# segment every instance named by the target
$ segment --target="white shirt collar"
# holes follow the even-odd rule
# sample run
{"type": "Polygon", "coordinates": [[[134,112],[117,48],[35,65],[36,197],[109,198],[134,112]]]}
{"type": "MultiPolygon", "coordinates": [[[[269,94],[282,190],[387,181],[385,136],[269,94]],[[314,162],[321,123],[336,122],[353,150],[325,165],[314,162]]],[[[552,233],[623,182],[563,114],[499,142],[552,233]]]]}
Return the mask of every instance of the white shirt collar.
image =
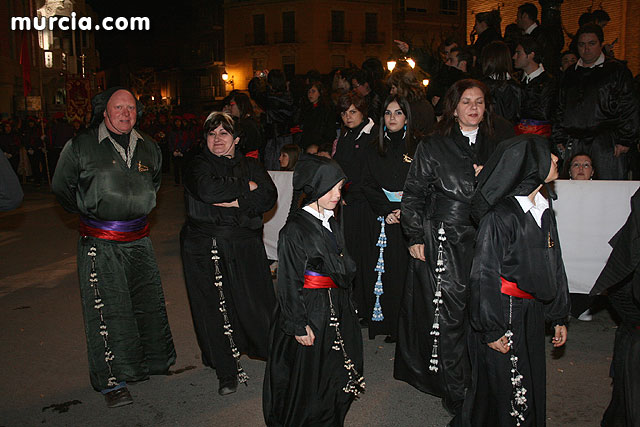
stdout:
{"type": "Polygon", "coordinates": [[[603,52],[599,57],[595,62],[595,63],[588,67],[585,66],[583,61],[581,57],[576,63],[575,70],[579,67],[590,68],[594,68],[604,63],[605,61],[605,56],[603,52]]]}
{"type": "Polygon", "coordinates": [[[128,146],[126,150],[112,138],[103,119],[99,126],[98,131],[98,143],[100,143],[104,140],[108,138],[116,150],[122,158],[126,163],[128,168],[131,168],[131,165],[133,154],[136,148],[137,142],[140,139],[145,139],[133,128],[131,129],[128,146]]]}
{"type": "Polygon", "coordinates": [[[541,222],[544,211],[549,208],[549,203],[539,191],[534,198],[535,204],[531,202],[528,196],[514,196],[520,205],[524,213],[531,212],[534,219],[539,227],[543,227],[542,226],[541,222]]]}
{"type": "Polygon", "coordinates": [[[545,70],[542,63],[540,63],[538,68],[530,74],[528,76],[525,72],[523,75],[523,80],[527,83],[534,79],[543,73],[545,70]]]}
{"type": "Polygon", "coordinates": [[[469,143],[470,145],[474,145],[476,141],[478,132],[479,131],[479,127],[473,130],[469,131],[465,131],[461,129],[460,130],[463,136],[467,137],[469,139],[469,143]]]}
{"type": "Polygon", "coordinates": [[[332,231],[329,223],[329,219],[334,216],[334,212],[332,210],[324,209],[324,213],[320,214],[317,210],[306,204],[302,209],[312,215],[317,219],[321,220],[323,226],[330,231],[332,231]]]}
{"type": "Polygon", "coordinates": [[[364,126],[358,135],[356,139],[356,140],[360,138],[360,137],[363,133],[370,134],[371,130],[375,124],[375,122],[370,118],[368,118],[369,122],[364,126]]]}
{"type": "Polygon", "coordinates": [[[534,22],[532,25],[527,28],[524,32],[525,34],[530,35],[538,26],[538,24],[534,22]]]}

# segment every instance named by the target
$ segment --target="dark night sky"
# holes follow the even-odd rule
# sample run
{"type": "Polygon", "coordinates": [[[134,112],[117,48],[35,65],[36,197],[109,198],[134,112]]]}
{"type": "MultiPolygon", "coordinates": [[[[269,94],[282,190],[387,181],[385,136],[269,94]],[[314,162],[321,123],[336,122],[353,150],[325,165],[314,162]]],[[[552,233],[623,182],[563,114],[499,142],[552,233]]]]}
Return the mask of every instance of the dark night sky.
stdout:
{"type": "Polygon", "coordinates": [[[100,18],[108,16],[115,17],[150,17],[151,31],[96,31],[96,44],[101,56],[101,68],[108,68],[117,66],[121,64],[129,64],[133,66],[175,66],[179,64],[179,52],[188,42],[187,31],[192,13],[190,8],[191,2],[185,1],[113,0],[86,0],[100,18]]]}

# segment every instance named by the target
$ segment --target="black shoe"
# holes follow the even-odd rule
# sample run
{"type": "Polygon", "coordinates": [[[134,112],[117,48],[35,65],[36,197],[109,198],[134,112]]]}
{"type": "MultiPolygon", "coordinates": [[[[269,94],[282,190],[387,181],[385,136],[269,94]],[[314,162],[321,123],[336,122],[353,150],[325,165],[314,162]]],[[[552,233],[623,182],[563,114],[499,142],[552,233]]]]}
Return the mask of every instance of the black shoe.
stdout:
{"type": "Polygon", "coordinates": [[[219,386],[218,393],[222,396],[234,393],[237,391],[238,383],[236,375],[231,376],[223,377],[219,379],[219,386]]]}
{"type": "Polygon", "coordinates": [[[384,342],[387,343],[395,343],[396,341],[395,337],[392,336],[392,335],[388,335],[384,338],[384,342]]]}
{"type": "Polygon", "coordinates": [[[104,395],[106,403],[108,408],[114,408],[131,404],[134,402],[130,393],[126,387],[124,387],[119,389],[109,392],[104,395]]]}
{"type": "Polygon", "coordinates": [[[359,321],[360,326],[362,329],[367,328],[368,328],[368,323],[369,325],[368,319],[364,318],[360,318],[359,321]]]}

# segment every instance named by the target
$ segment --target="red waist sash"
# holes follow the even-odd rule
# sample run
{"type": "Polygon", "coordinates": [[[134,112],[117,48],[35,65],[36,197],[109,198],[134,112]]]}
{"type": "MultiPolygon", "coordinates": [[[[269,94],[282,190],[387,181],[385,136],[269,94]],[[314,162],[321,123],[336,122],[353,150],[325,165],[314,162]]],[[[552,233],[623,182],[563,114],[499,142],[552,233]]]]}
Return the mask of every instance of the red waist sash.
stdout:
{"type": "Polygon", "coordinates": [[[309,289],[321,289],[336,288],[338,287],[329,276],[325,276],[313,271],[307,270],[304,275],[305,279],[303,287],[309,289]]]}
{"type": "Polygon", "coordinates": [[[131,242],[149,236],[150,228],[146,216],[129,221],[101,221],[84,217],[80,217],[79,232],[82,236],[88,236],[108,240],[123,242],[131,242]]]}
{"type": "Polygon", "coordinates": [[[534,120],[526,120],[522,119],[515,127],[515,131],[516,135],[527,134],[537,134],[546,137],[550,136],[552,131],[551,124],[547,122],[538,121],[534,120]]]}
{"type": "Polygon", "coordinates": [[[501,278],[501,291],[503,294],[515,297],[527,299],[534,299],[534,297],[526,292],[519,289],[516,283],[509,281],[502,277],[501,278]]]}

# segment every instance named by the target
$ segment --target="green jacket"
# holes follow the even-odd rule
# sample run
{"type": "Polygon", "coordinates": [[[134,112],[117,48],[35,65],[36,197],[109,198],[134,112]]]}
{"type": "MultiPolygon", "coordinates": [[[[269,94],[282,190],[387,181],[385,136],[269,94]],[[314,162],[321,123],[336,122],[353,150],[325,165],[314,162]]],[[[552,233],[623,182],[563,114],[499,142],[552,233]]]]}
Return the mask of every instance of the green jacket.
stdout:
{"type": "Polygon", "coordinates": [[[148,136],[134,129],[131,131],[129,146],[126,151],[111,138],[103,121],[98,128],[90,128],[67,142],[61,153],[52,181],[52,189],[61,205],[69,212],[78,213],[93,219],[109,221],[121,221],[134,219],[149,214],[156,204],[156,193],[160,186],[161,176],[161,151],[156,142],[148,136]]]}

